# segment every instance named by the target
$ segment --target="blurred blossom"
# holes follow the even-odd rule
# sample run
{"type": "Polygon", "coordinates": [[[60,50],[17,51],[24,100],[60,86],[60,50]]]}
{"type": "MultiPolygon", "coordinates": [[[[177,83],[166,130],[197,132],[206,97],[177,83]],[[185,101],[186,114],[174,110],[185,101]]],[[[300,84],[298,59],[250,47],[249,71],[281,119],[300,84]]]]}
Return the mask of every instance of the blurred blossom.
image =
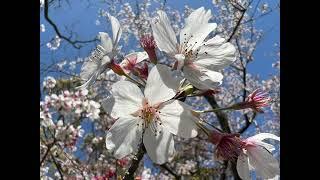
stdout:
{"type": "Polygon", "coordinates": [[[99,20],[96,20],[95,23],[95,25],[99,26],[101,23],[99,20]]]}
{"type": "Polygon", "coordinates": [[[72,61],[70,62],[69,63],[69,69],[71,70],[75,70],[76,66],[76,61],[72,61]]]}
{"type": "Polygon", "coordinates": [[[57,50],[59,48],[61,40],[62,39],[57,36],[55,36],[51,41],[46,44],[49,49],[52,50],[57,50]]]}
{"type": "Polygon", "coordinates": [[[266,13],[269,9],[269,7],[267,3],[263,3],[260,9],[262,13],[266,13]]]}
{"type": "Polygon", "coordinates": [[[59,70],[62,70],[63,68],[67,63],[67,61],[65,60],[62,61],[56,64],[57,65],[59,70]]]}
{"type": "Polygon", "coordinates": [[[55,87],[56,83],[56,81],[53,77],[49,76],[48,77],[47,76],[43,82],[43,87],[47,89],[51,89],[55,87]]]}
{"type": "Polygon", "coordinates": [[[40,32],[45,32],[46,28],[45,30],[45,26],[46,25],[42,24],[40,26],[40,32]]]}

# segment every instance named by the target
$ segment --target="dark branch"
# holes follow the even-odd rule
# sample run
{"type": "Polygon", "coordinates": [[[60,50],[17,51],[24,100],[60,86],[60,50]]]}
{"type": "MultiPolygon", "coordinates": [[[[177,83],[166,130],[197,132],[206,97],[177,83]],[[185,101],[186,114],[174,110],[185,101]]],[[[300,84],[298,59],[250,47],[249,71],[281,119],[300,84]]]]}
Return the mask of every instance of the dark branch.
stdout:
{"type": "Polygon", "coordinates": [[[174,172],[171,168],[166,165],[168,164],[163,164],[159,166],[166,170],[172,175],[177,179],[175,180],[180,180],[181,178],[179,175],[174,172]]]}
{"type": "Polygon", "coordinates": [[[241,129],[237,132],[241,134],[245,132],[250,126],[255,118],[257,114],[255,111],[253,115],[249,120],[249,118],[247,114],[244,115],[246,123],[245,126],[241,128],[241,129]]]}
{"type": "Polygon", "coordinates": [[[89,43],[94,42],[98,40],[97,38],[91,39],[93,40],[87,40],[83,41],[79,40],[72,40],[69,38],[63,35],[62,35],[57,26],[50,18],[49,15],[49,4],[48,0],[45,0],[44,3],[44,16],[48,23],[52,26],[58,37],[65,40],[69,43],[75,48],[80,49],[82,46],[78,44],[85,43],[89,43]]]}
{"type": "Polygon", "coordinates": [[[145,151],[146,151],[144,146],[142,142],[140,146],[140,147],[136,156],[137,157],[133,159],[130,167],[128,171],[123,179],[126,180],[133,180],[134,178],[134,174],[137,169],[138,169],[139,165],[140,162],[144,155],[145,151]]]}
{"type": "Polygon", "coordinates": [[[242,13],[238,21],[237,22],[237,23],[230,36],[227,41],[228,42],[230,42],[233,37],[237,31],[239,26],[240,26],[240,25],[245,13],[246,13],[246,9],[240,11],[242,12],[242,13]]]}
{"type": "MultiPolygon", "coordinates": [[[[218,111],[213,113],[217,114],[216,115],[223,131],[229,133],[231,133],[231,129],[230,129],[228,121],[227,114],[221,111],[218,111]]],[[[214,97],[212,96],[205,96],[205,97],[208,102],[212,107],[213,109],[220,108],[220,107],[217,103],[214,97]]]]}
{"type": "Polygon", "coordinates": [[[56,161],[53,155],[51,155],[51,157],[57,169],[61,179],[64,180],[64,178],[60,164],[56,161]]]}
{"type": "Polygon", "coordinates": [[[40,168],[41,166],[48,155],[51,149],[56,142],[56,139],[54,139],[54,141],[46,147],[48,147],[48,148],[46,152],[42,158],[40,162],[40,168]]]}

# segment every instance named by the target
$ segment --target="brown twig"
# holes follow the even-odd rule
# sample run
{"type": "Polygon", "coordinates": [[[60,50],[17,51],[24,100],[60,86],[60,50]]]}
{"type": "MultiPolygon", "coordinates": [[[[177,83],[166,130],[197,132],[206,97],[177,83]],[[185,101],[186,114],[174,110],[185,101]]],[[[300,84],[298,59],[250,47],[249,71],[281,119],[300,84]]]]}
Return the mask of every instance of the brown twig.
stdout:
{"type": "Polygon", "coordinates": [[[242,13],[238,21],[237,22],[237,23],[228,39],[227,42],[230,42],[233,37],[237,31],[239,26],[240,26],[242,20],[245,14],[247,9],[240,10],[242,13]]]}
{"type": "Polygon", "coordinates": [[[139,148],[138,152],[135,159],[133,159],[131,165],[128,170],[128,171],[123,179],[126,180],[133,180],[134,178],[134,174],[137,169],[138,169],[139,165],[140,162],[143,157],[145,152],[146,152],[146,150],[142,142],[139,148]]]}
{"type": "Polygon", "coordinates": [[[63,35],[62,35],[57,26],[51,19],[49,16],[49,2],[50,1],[46,0],[44,2],[44,16],[48,23],[52,26],[58,37],[65,40],[73,46],[74,48],[79,49],[83,46],[79,45],[79,44],[84,43],[89,43],[97,41],[99,39],[95,38],[90,40],[72,40],[69,38],[63,35]]]}
{"type": "Polygon", "coordinates": [[[177,179],[175,180],[179,180],[182,178],[177,174],[168,166],[166,165],[168,164],[163,164],[159,166],[167,171],[177,179]]]}
{"type": "Polygon", "coordinates": [[[51,155],[51,157],[57,169],[61,179],[64,180],[64,178],[60,164],[56,161],[53,155],[51,155]]]}

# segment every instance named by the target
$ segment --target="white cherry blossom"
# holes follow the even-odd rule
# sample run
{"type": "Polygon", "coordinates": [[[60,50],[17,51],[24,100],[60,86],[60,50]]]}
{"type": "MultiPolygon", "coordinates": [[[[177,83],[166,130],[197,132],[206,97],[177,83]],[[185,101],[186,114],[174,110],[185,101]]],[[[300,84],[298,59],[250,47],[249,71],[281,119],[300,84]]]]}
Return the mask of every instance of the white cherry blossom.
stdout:
{"type": "Polygon", "coordinates": [[[106,147],[114,152],[114,156],[119,159],[123,158],[138,149],[138,147],[142,140],[148,154],[152,161],[158,164],[163,164],[168,160],[169,156],[173,155],[175,151],[174,146],[173,135],[177,135],[186,138],[196,137],[197,133],[196,125],[195,123],[196,117],[192,115],[192,110],[188,105],[180,101],[171,99],[176,95],[176,91],[179,86],[179,81],[173,78],[170,70],[167,66],[161,65],[156,65],[150,72],[143,94],[138,86],[128,81],[119,81],[112,86],[112,92],[115,102],[110,114],[118,119],[109,130],[106,137],[106,147]]]}
{"type": "Polygon", "coordinates": [[[272,145],[264,142],[261,140],[268,139],[272,139],[280,141],[280,137],[269,133],[261,133],[248,138],[248,139],[244,140],[245,145],[244,146],[243,151],[239,156],[237,162],[237,170],[240,177],[245,180],[249,180],[251,179],[249,171],[254,169],[258,175],[265,179],[273,178],[278,175],[280,175],[280,170],[278,161],[272,156],[271,152],[275,150],[275,147],[272,145]]]}
{"type": "Polygon", "coordinates": [[[109,18],[111,23],[112,29],[112,35],[113,33],[112,40],[107,33],[103,32],[99,32],[99,37],[101,44],[97,46],[97,47],[93,53],[88,59],[82,66],[80,74],[81,79],[85,81],[85,83],[77,88],[86,88],[94,83],[100,74],[104,72],[107,68],[109,66],[107,66],[116,55],[118,50],[118,43],[120,39],[122,32],[121,26],[119,22],[114,16],[108,15],[109,18]]]}
{"type": "Polygon", "coordinates": [[[219,71],[233,62],[236,58],[235,54],[236,50],[234,46],[218,35],[206,41],[205,40],[208,35],[217,27],[217,23],[208,23],[208,22],[212,16],[210,10],[206,11],[202,6],[190,14],[185,20],[185,27],[180,32],[180,43],[178,43],[175,33],[170,24],[169,19],[164,11],[158,11],[159,19],[155,19],[151,24],[154,38],[159,49],[164,52],[170,57],[175,60],[174,68],[183,71],[185,78],[189,80],[191,84],[200,89],[211,89],[222,83],[223,75],[219,71]]]}

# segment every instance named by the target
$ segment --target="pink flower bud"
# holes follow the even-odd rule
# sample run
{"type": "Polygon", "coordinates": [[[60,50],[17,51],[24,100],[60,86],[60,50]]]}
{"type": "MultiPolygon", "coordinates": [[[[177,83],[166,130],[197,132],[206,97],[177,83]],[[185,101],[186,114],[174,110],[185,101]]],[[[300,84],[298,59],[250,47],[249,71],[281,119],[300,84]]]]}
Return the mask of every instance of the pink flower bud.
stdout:
{"type": "Polygon", "coordinates": [[[114,63],[114,60],[112,60],[110,64],[109,65],[109,66],[114,72],[115,73],[121,76],[124,75],[125,75],[125,73],[121,66],[118,64],[114,63]]]}

